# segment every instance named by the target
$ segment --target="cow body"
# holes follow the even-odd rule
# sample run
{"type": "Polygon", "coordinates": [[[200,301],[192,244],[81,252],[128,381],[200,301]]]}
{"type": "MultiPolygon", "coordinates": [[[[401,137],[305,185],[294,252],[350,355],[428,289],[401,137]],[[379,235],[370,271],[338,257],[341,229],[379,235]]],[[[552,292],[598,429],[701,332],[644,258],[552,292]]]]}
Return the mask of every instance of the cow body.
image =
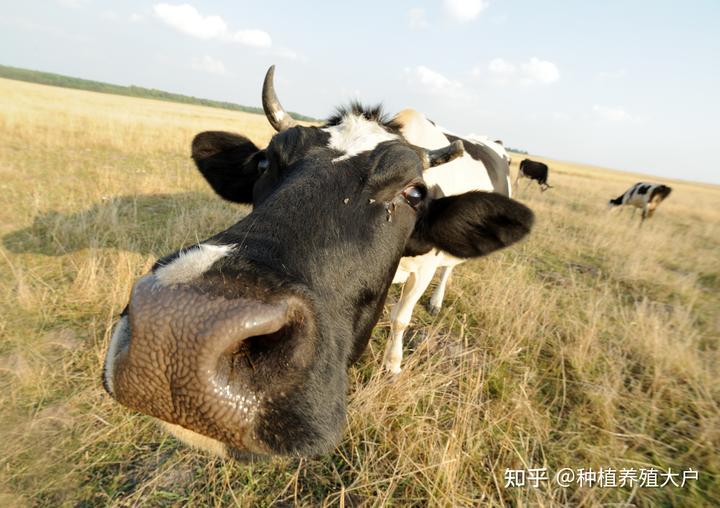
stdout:
{"type": "Polygon", "coordinates": [[[632,186],[624,193],[616,198],[609,200],[608,206],[612,208],[620,206],[632,206],[636,209],[642,209],[641,224],[647,218],[651,218],[659,204],[669,196],[672,190],[669,186],[661,184],[642,182],[638,182],[632,186]]]}
{"type": "MultiPolygon", "coordinates": [[[[509,197],[511,193],[508,164],[501,151],[487,138],[486,143],[459,138],[439,127],[417,111],[405,110],[398,114],[395,120],[403,137],[412,144],[426,148],[438,148],[452,141],[462,140],[466,152],[460,157],[444,165],[429,169],[424,174],[424,178],[430,189],[445,196],[455,195],[474,190],[493,191],[509,197]]],[[[464,261],[441,250],[434,249],[426,254],[419,256],[402,258],[393,282],[404,284],[400,298],[391,311],[391,337],[386,346],[384,357],[384,367],[395,375],[401,371],[403,336],[411,320],[413,309],[428,287],[439,268],[440,280],[431,298],[429,311],[433,314],[439,313],[453,268],[464,261]]]]}
{"type": "Polygon", "coordinates": [[[525,177],[537,181],[540,186],[542,192],[552,187],[547,182],[549,170],[547,164],[540,162],[531,160],[526,158],[520,163],[515,183],[516,187],[520,177],[525,177]]]}
{"type": "Polygon", "coordinates": [[[513,161],[511,157],[505,148],[502,140],[493,140],[487,136],[471,133],[463,137],[472,143],[476,143],[484,145],[490,148],[498,154],[503,159],[507,162],[509,167],[513,161]]]}
{"type": "Polygon", "coordinates": [[[385,120],[379,109],[366,109],[356,105],[340,111],[322,126],[300,127],[281,107],[275,94],[271,67],[263,87],[263,108],[276,133],[266,148],[257,148],[247,137],[225,132],[204,132],[195,137],[191,152],[200,172],[218,194],[229,201],[254,204],[252,212],[219,234],[163,257],[133,287],[129,301],[113,331],[103,369],[103,384],[110,395],[122,404],[162,420],[168,430],[183,441],[220,455],[242,459],[275,455],[317,455],[336,445],[346,420],[347,368],[360,357],[382,312],[384,300],[402,257],[419,257],[438,249],[458,258],[479,257],[518,241],[529,231],[534,217],[528,208],[500,194],[476,191],[442,197],[425,182],[425,173],[463,154],[459,141],[432,151],[413,144],[403,137],[404,124],[385,120]]]}

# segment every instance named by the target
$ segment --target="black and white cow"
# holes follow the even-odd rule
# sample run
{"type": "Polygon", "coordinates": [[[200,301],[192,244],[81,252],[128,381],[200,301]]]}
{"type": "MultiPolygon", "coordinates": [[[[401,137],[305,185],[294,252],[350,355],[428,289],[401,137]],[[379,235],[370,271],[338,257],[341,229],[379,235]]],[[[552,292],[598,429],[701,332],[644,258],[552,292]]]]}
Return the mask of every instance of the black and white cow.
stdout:
{"type": "MultiPolygon", "coordinates": [[[[475,190],[492,191],[510,197],[511,191],[508,163],[489,139],[476,138],[473,142],[460,138],[429,120],[422,114],[413,110],[403,110],[395,118],[403,138],[414,145],[429,149],[445,146],[449,142],[462,141],[466,153],[451,162],[424,172],[424,179],[428,187],[447,196],[456,195],[475,190]]],[[[436,271],[440,268],[440,280],[430,300],[430,312],[436,314],[440,311],[449,279],[454,267],[466,260],[452,255],[442,249],[433,249],[424,255],[402,258],[393,282],[404,284],[401,296],[391,312],[391,339],[386,346],[383,363],[386,370],[395,374],[401,371],[403,336],[411,320],[413,309],[431,282],[436,271]]]]}
{"type": "Polygon", "coordinates": [[[672,191],[671,187],[662,184],[639,182],[632,186],[624,193],[616,198],[609,200],[608,204],[609,208],[614,208],[620,206],[627,205],[642,209],[641,224],[647,218],[651,218],[659,204],[669,196],[672,191]]]}
{"type": "Polygon", "coordinates": [[[537,181],[540,186],[542,192],[552,187],[547,183],[548,173],[549,170],[547,164],[529,159],[526,158],[520,163],[515,183],[517,187],[518,181],[521,177],[525,177],[537,181]]]}
{"type": "Polygon", "coordinates": [[[316,455],[332,448],[341,435],[346,418],[347,368],[360,357],[382,312],[385,297],[402,256],[421,256],[437,248],[459,258],[482,256],[516,242],[529,232],[534,218],[529,208],[498,193],[475,191],[442,197],[429,186],[424,176],[463,154],[461,143],[444,141],[437,149],[423,149],[403,137],[403,117],[387,122],[378,109],[364,109],[356,105],[340,111],[322,126],[300,126],[283,110],[274,93],[272,67],[263,85],[263,105],[269,121],[277,131],[266,148],[260,149],[244,136],[223,132],[203,132],[194,139],[191,153],[201,173],[219,195],[231,201],[254,204],[252,212],[237,223],[202,242],[163,257],[134,286],[128,303],[113,331],[103,370],[105,390],[123,405],[158,418],[180,440],[220,455],[243,459],[280,454],[316,455]]]}

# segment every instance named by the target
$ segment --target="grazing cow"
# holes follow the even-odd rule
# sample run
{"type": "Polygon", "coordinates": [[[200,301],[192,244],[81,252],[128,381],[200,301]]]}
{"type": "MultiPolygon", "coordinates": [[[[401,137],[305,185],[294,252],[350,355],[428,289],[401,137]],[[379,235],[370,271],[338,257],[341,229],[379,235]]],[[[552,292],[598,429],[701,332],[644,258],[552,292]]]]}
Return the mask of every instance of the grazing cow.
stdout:
{"type": "MultiPolygon", "coordinates": [[[[405,110],[398,114],[395,120],[400,126],[400,132],[407,141],[414,145],[429,149],[439,148],[450,142],[462,141],[466,151],[463,155],[443,166],[425,171],[424,180],[432,192],[447,196],[459,194],[473,190],[489,190],[509,197],[511,193],[508,165],[492,142],[472,142],[457,137],[413,110],[405,110]]],[[[401,296],[391,311],[391,336],[386,346],[383,363],[386,370],[397,375],[401,370],[403,336],[411,320],[413,309],[430,284],[436,271],[440,268],[440,280],[430,300],[429,311],[433,314],[439,313],[453,268],[465,260],[454,256],[441,249],[434,249],[424,255],[402,258],[393,282],[404,284],[401,296]]]]}
{"type": "Polygon", "coordinates": [[[419,256],[438,248],[460,258],[481,256],[514,243],[527,234],[534,219],[529,208],[500,194],[476,191],[440,198],[426,184],[425,175],[463,154],[461,142],[445,142],[436,149],[424,149],[403,139],[401,120],[387,122],[378,109],[363,109],[357,105],[341,110],[322,126],[301,126],[282,108],[274,91],[272,66],[265,77],[262,98],[266,116],[277,132],[265,149],[258,148],[246,137],[225,132],[202,132],[192,141],[192,156],[201,173],[220,196],[231,201],[254,204],[252,212],[234,225],[200,243],[165,256],[135,283],[128,303],[113,331],[103,370],[104,386],[110,395],[125,406],[160,419],[180,440],[223,456],[245,459],[275,455],[315,455],[331,449],[340,437],[346,418],[347,368],[360,357],[381,314],[385,297],[402,256],[419,256]]]}
{"type": "Polygon", "coordinates": [[[536,180],[540,186],[542,192],[552,187],[547,183],[548,173],[548,166],[544,163],[531,160],[526,158],[520,163],[515,183],[517,187],[518,181],[521,177],[526,177],[532,180],[536,180]]]}
{"type": "Polygon", "coordinates": [[[634,206],[636,208],[642,208],[641,224],[646,218],[650,218],[661,202],[669,196],[672,190],[671,187],[661,184],[638,182],[617,198],[609,200],[608,205],[611,208],[624,205],[634,206]]]}

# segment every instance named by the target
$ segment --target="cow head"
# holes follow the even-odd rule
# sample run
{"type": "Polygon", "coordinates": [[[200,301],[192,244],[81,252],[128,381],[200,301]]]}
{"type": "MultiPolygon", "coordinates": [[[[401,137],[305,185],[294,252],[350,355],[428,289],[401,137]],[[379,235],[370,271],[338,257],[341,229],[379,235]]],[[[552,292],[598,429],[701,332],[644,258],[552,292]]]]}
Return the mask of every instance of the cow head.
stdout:
{"type": "Polygon", "coordinates": [[[401,257],[439,248],[461,258],[481,256],[517,241],[529,231],[534,215],[524,206],[499,194],[476,192],[434,199],[423,181],[423,169],[446,162],[462,153],[461,142],[432,152],[406,143],[393,123],[384,121],[378,110],[367,111],[357,106],[341,111],[321,127],[299,125],[283,110],[274,93],[272,67],[263,86],[263,103],[268,119],[278,132],[263,150],[243,136],[222,132],[203,132],[194,139],[192,150],[197,167],[218,194],[229,201],[254,204],[253,211],[236,224],[197,245],[184,248],[159,260],[150,272],[135,283],[129,303],[114,330],[105,364],[104,381],[107,391],[122,404],[162,420],[170,431],[186,442],[235,458],[288,454],[314,455],[332,448],[341,435],[346,413],[347,368],[363,351],[382,310],[385,296],[401,257]]]}

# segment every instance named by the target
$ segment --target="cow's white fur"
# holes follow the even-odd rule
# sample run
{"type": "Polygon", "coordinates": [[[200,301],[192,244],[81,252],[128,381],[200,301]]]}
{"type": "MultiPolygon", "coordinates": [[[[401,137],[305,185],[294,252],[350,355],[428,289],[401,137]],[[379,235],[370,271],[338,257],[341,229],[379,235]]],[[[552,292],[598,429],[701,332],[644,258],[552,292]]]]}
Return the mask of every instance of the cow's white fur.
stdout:
{"type": "Polygon", "coordinates": [[[223,245],[201,244],[196,247],[189,249],[180,255],[168,264],[157,268],[154,273],[158,281],[161,285],[168,285],[189,282],[202,274],[213,264],[218,260],[228,254],[234,247],[234,245],[223,245]]]}
{"type": "MultiPolygon", "coordinates": [[[[440,310],[446,287],[453,268],[464,260],[452,256],[444,252],[433,249],[426,255],[402,258],[392,283],[405,283],[399,300],[391,312],[391,337],[386,346],[384,357],[384,367],[392,373],[399,373],[401,369],[403,335],[411,319],[414,306],[428,287],[437,269],[443,268],[441,280],[431,299],[431,307],[435,312],[440,310]]],[[[424,179],[429,188],[437,185],[446,196],[459,194],[474,190],[492,191],[493,187],[489,176],[482,163],[473,159],[467,154],[448,163],[424,171],[424,179]]],[[[401,133],[408,142],[429,149],[434,149],[447,146],[448,140],[444,134],[444,130],[432,124],[421,114],[412,110],[404,110],[397,115],[396,120],[401,126],[401,133]]],[[[510,190],[510,179],[507,186],[510,190]]]]}
{"type": "Polygon", "coordinates": [[[117,323],[113,332],[105,359],[104,370],[105,383],[110,393],[114,394],[114,370],[115,360],[120,344],[124,342],[127,343],[129,340],[130,329],[127,316],[123,316],[117,323]]]}
{"type": "Polygon", "coordinates": [[[383,142],[398,139],[397,135],[387,131],[375,121],[370,121],[360,115],[346,114],[339,124],[322,129],[330,134],[330,138],[328,143],[328,147],[345,153],[333,161],[340,161],[351,157],[365,151],[372,150],[379,144],[383,142]]]}
{"type": "Polygon", "coordinates": [[[432,313],[436,314],[440,311],[449,279],[453,269],[453,265],[450,265],[442,267],[441,272],[440,280],[430,300],[430,309],[432,313]]]}

